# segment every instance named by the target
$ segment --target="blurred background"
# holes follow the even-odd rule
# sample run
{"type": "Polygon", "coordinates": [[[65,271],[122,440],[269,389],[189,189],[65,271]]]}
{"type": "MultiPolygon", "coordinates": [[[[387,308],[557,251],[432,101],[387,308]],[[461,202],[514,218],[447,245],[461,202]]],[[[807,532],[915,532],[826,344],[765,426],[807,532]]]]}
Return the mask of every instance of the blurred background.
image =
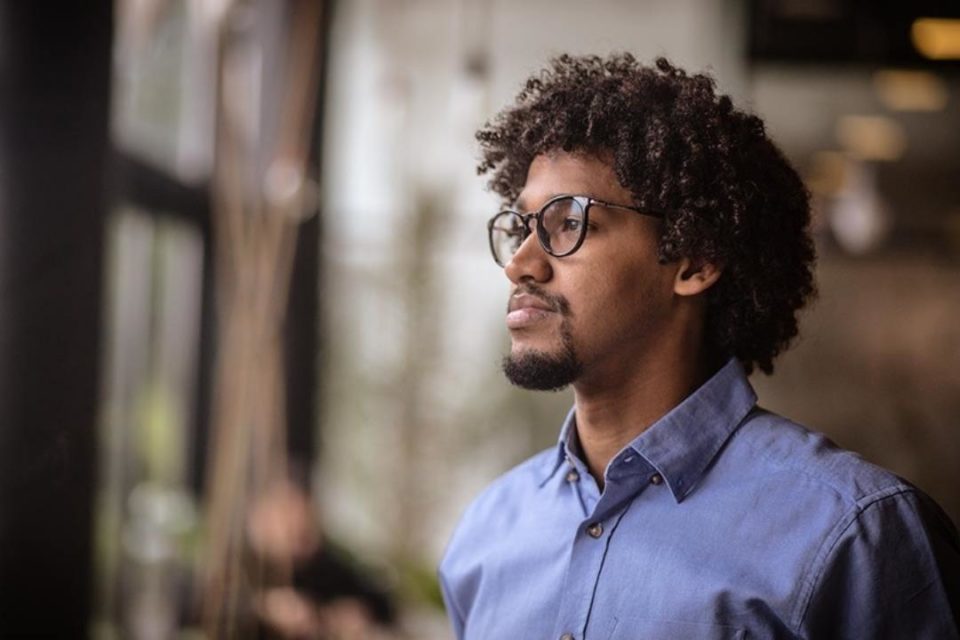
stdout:
{"type": "Polygon", "coordinates": [[[555,54],[629,51],[645,61],[662,54],[691,71],[708,70],[739,105],[757,112],[808,182],[814,200],[820,298],[803,316],[802,338],[778,363],[774,377],[753,377],[763,405],[804,423],[919,485],[960,521],[960,2],[875,3],[844,0],[88,0],[82,3],[34,3],[0,2],[0,637],[128,638],[451,638],[433,571],[462,508],[495,475],[553,443],[571,396],[516,391],[500,375],[507,282],[488,254],[484,224],[499,204],[476,175],[475,129],[514,97],[526,78],[555,54]]]}

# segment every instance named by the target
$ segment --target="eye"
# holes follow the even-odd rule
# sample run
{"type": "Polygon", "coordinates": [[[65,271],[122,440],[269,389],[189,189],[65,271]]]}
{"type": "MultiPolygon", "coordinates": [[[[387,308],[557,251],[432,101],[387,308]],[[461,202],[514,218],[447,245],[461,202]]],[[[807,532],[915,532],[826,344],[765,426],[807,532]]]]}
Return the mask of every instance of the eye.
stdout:
{"type": "Polygon", "coordinates": [[[567,197],[554,200],[542,213],[542,223],[544,227],[551,235],[558,234],[579,234],[583,226],[584,213],[580,205],[575,199],[567,197]]]}

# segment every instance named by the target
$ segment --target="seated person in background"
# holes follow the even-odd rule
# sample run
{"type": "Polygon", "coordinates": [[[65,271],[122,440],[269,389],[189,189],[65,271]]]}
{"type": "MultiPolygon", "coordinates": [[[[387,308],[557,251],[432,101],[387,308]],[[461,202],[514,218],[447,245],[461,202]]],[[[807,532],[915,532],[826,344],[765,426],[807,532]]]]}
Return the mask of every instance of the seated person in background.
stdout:
{"type": "Polygon", "coordinates": [[[387,592],[362,573],[346,554],[336,551],[321,535],[318,518],[307,494],[295,482],[285,481],[270,486],[254,503],[248,516],[247,526],[249,543],[266,576],[287,576],[287,581],[279,580],[281,586],[269,586],[256,595],[254,606],[264,624],[275,634],[287,638],[328,638],[365,640],[374,638],[395,623],[394,606],[387,592]]]}
{"type": "Polygon", "coordinates": [[[489,222],[489,246],[512,286],[505,322],[513,342],[503,368],[510,382],[526,389],[553,390],[573,385],[575,403],[560,431],[559,443],[501,476],[469,506],[453,536],[438,571],[456,637],[471,640],[576,640],[738,638],[957,638],[960,569],[957,530],[932,500],[907,482],[833,445],[825,437],[759,407],[747,375],[755,369],[771,374],[775,358],[797,334],[797,314],[814,291],[807,191],[756,116],[737,110],[706,75],[689,75],[662,58],[645,67],[627,54],[607,58],[562,56],[529,80],[513,104],[477,134],[483,151],[480,169],[508,207],[489,222]]]}

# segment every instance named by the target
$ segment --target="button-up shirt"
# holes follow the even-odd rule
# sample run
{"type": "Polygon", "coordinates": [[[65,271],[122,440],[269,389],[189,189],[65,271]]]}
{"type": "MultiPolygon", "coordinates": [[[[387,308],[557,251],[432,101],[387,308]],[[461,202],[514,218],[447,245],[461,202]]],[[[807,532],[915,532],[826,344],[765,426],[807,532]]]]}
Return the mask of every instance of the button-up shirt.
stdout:
{"type": "Polygon", "coordinates": [[[905,481],[832,444],[827,438],[760,408],[741,366],[732,359],[700,388],[626,446],[608,463],[601,492],[578,452],[575,407],[563,425],[558,446],[538,454],[499,478],[469,506],[453,536],[439,570],[444,598],[457,638],[472,640],[573,640],[743,638],[958,638],[957,615],[960,558],[956,528],[931,499],[905,481]]]}

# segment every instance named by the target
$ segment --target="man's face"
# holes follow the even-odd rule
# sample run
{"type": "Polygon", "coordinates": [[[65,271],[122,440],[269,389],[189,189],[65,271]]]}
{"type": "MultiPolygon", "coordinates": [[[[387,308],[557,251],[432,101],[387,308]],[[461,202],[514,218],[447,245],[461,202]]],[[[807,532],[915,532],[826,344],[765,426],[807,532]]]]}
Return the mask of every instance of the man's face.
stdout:
{"type": "MultiPolygon", "coordinates": [[[[513,284],[506,322],[512,338],[511,353],[504,359],[504,371],[513,384],[532,389],[558,389],[574,382],[602,385],[621,376],[649,356],[650,350],[670,317],[675,267],[657,263],[657,220],[634,212],[595,205],[589,211],[589,226],[584,243],[576,253],[559,259],[549,255],[539,246],[535,232],[528,237],[504,270],[513,284]]],[[[536,157],[529,167],[526,183],[516,205],[518,211],[536,211],[552,197],[563,194],[589,196],[612,203],[632,204],[631,193],[619,184],[611,165],[598,157],[582,154],[552,153],[536,157]]]]}

